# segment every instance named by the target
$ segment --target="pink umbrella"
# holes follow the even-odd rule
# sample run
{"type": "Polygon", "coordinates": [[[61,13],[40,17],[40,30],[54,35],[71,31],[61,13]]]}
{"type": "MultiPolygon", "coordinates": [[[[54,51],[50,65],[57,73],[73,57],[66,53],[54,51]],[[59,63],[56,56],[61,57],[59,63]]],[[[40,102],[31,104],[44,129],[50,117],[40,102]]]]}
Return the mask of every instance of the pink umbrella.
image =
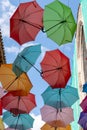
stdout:
{"type": "Polygon", "coordinates": [[[62,108],[62,110],[61,111],[53,107],[46,105],[44,105],[41,109],[42,120],[44,121],[50,125],[54,127],[65,127],[69,124],[74,120],[73,115],[73,109],[68,107],[66,108],[62,108]]]}
{"type": "MultiPolygon", "coordinates": [[[[9,127],[4,130],[15,130],[14,128],[9,128],[9,127]]],[[[16,130],[19,130],[17,128],[16,130]]]]}
{"type": "Polygon", "coordinates": [[[80,105],[84,112],[87,112],[87,96],[86,96],[83,101],[82,101],[80,105]]]}

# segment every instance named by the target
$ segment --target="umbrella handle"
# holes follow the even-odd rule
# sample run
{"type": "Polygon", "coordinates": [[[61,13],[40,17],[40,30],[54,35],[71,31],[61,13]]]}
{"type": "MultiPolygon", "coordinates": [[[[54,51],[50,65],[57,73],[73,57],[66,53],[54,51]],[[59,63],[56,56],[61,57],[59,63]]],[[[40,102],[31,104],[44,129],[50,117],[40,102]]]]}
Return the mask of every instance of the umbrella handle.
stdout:
{"type": "Polygon", "coordinates": [[[44,30],[41,32],[45,33],[49,31],[53,28],[60,24],[60,25],[66,23],[68,21],[65,20],[63,20],[53,26],[46,30],[42,29],[44,30]]]}
{"type": "Polygon", "coordinates": [[[31,63],[23,56],[20,56],[25,60],[31,65],[40,73],[42,73],[31,63]]]}
{"type": "Polygon", "coordinates": [[[33,23],[25,21],[26,20],[20,19],[18,20],[25,23],[26,23],[38,29],[41,29],[42,31],[42,26],[39,25],[39,26],[33,24],[33,23]]]}

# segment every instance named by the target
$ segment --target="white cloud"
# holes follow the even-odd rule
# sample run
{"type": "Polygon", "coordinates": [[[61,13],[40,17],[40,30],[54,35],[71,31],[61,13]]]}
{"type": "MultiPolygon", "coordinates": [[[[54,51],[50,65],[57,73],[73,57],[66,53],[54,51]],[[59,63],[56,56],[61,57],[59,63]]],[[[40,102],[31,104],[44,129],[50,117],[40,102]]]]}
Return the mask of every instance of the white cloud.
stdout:
{"type": "Polygon", "coordinates": [[[5,51],[8,53],[11,53],[18,54],[18,53],[20,49],[21,48],[19,48],[15,46],[10,46],[12,47],[5,47],[5,51]]]}
{"type": "Polygon", "coordinates": [[[41,116],[41,115],[36,116],[35,114],[31,114],[31,116],[35,119],[32,130],[40,130],[40,129],[45,123],[42,121],[41,116]]]}
{"type": "Polygon", "coordinates": [[[14,11],[15,11],[16,7],[9,2],[9,0],[2,0],[0,3],[0,10],[2,13],[0,15],[1,15],[0,18],[0,27],[2,31],[3,36],[7,36],[8,38],[9,34],[9,29],[10,31],[9,26],[9,22],[10,18],[14,11]]]}

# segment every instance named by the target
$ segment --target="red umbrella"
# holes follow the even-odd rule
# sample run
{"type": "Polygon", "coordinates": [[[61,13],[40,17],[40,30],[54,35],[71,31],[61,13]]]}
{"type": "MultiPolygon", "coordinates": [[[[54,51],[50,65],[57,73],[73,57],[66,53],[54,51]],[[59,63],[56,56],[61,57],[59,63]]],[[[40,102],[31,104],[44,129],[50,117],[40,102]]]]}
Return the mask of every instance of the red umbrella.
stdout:
{"type": "Polygon", "coordinates": [[[47,81],[50,85],[52,88],[64,88],[66,85],[71,75],[70,66],[69,58],[63,54],[60,50],[56,49],[57,50],[47,51],[41,63],[42,72],[41,74],[43,79],[47,81]]]}
{"type": "Polygon", "coordinates": [[[5,109],[10,111],[16,115],[19,114],[25,113],[29,113],[36,105],[35,99],[35,95],[31,93],[30,93],[26,96],[15,96],[11,93],[10,92],[8,93],[3,97],[1,99],[2,103],[2,107],[5,109]]]}
{"type": "Polygon", "coordinates": [[[2,115],[2,103],[0,98],[0,115],[2,115]]]}
{"type": "Polygon", "coordinates": [[[17,9],[14,13],[10,20],[10,37],[17,41],[20,44],[22,44],[26,42],[34,40],[38,32],[42,29],[43,25],[42,23],[43,9],[38,5],[36,1],[32,1],[32,2],[21,3],[17,9]]]}
{"type": "Polygon", "coordinates": [[[80,105],[84,112],[87,112],[87,95],[80,104],[80,105]]]}
{"type": "Polygon", "coordinates": [[[50,106],[46,105],[44,105],[41,109],[41,114],[43,122],[44,121],[50,125],[54,127],[65,127],[69,124],[74,120],[73,116],[73,112],[72,108],[66,107],[68,108],[62,108],[62,111],[60,111],[60,110],[50,106]]]}

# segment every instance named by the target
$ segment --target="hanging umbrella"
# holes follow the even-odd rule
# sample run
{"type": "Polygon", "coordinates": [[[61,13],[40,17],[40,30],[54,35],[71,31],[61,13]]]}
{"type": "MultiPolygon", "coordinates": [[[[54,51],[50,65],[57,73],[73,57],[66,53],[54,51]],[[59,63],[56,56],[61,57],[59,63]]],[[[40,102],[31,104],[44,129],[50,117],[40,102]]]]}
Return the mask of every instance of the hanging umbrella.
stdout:
{"type": "Polygon", "coordinates": [[[84,130],[87,130],[87,113],[81,112],[80,115],[78,123],[84,130]]]}
{"type": "Polygon", "coordinates": [[[78,90],[76,88],[72,87],[69,85],[67,85],[64,89],[62,88],[63,89],[58,88],[60,89],[56,88],[58,89],[53,89],[50,87],[47,88],[42,94],[43,99],[45,104],[52,106],[56,108],[58,108],[67,107],[65,106],[70,107],[79,99],[78,92],[78,90]]]}
{"type": "Polygon", "coordinates": [[[73,37],[76,29],[76,25],[71,9],[67,6],[62,3],[58,0],[55,0],[55,1],[45,6],[43,18],[43,22],[45,30],[44,32],[46,32],[48,37],[58,44],[59,45],[66,44],[64,43],[72,42],[73,37]]]}
{"type": "Polygon", "coordinates": [[[17,129],[9,128],[9,127],[4,130],[19,130],[17,129]]]}
{"type": "Polygon", "coordinates": [[[12,64],[2,64],[0,68],[0,80],[2,83],[3,88],[7,90],[8,91],[13,91],[22,90],[27,92],[27,94],[32,87],[32,85],[27,75],[27,74],[24,73],[19,77],[18,78],[12,70],[12,64]]]}
{"type": "Polygon", "coordinates": [[[0,98],[0,115],[2,115],[2,103],[0,98]]]}
{"type": "Polygon", "coordinates": [[[15,96],[11,93],[10,92],[8,93],[3,97],[1,99],[2,103],[2,107],[5,109],[10,111],[16,115],[19,114],[25,113],[29,113],[36,105],[35,99],[35,95],[31,93],[30,93],[26,96],[15,96]]]}
{"type": "Polygon", "coordinates": [[[3,121],[1,117],[0,118],[0,130],[4,130],[5,129],[3,121]]]}
{"type": "Polygon", "coordinates": [[[65,127],[69,124],[74,120],[73,117],[73,112],[72,108],[62,108],[62,111],[60,111],[60,110],[50,106],[46,105],[44,105],[41,109],[41,114],[43,122],[44,121],[50,125],[54,127],[65,127]]]}
{"type": "Polygon", "coordinates": [[[21,130],[25,130],[33,127],[33,125],[34,119],[28,114],[20,114],[16,116],[11,113],[8,111],[7,111],[3,113],[3,120],[10,128],[14,128],[17,129],[21,128],[21,130]]]}
{"type": "Polygon", "coordinates": [[[59,127],[58,127],[55,129],[56,128],[49,125],[50,124],[46,124],[42,126],[41,129],[42,130],[71,130],[71,126],[69,125],[68,124],[65,128],[59,127]]]}
{"type": "Polygon", "coordinates": [[[48,82],[52,88],[64,88],[66,85],[71,75],[70,66],[69,58],[63,54],[60,50],[56,49],[57,50],[47,51],[42,61],[41,62],[42,73],[41,74],[42,78],[48,82]]]}
{"type": "Polygon", "coordinates": [[[84,112],[87,112],[87,95],[80,104],[80,105],[84,112]]]}
{"type": "Polygon", "coordinates": [[[32,67],[34,67],[36,69],[34,65],[41,52],[41,45],[33,45],[35,46],[30,46],[23,49],[23,51],[18,54],[13,64],[13,69],[14,73],[18,76],[20,76],[21,73],[26,72],[32,67]]]}
{"type": "Polygon", "coordinates": [[[20,44],[22,44],[26,42],[34,40],[38,32],[42,29],[43,25],[42,21],[43,13],[43,9],[38,5],[36,1],[32,1],[32,2],[21,3],[16,10],[10,19],[10,37],[17,41],[20,44]]]}
{"type": "MultiPolygon", "coordinates": [[[[26,130],[22,128],[24,127],[21,125],[18,127],[18,129],[13,128],[9,128],[9,127],[3,130],[26,130]]],[[[28,130],[32,130],[30,129],[25,129],[28,130]]]]}
{"type": "Polygon", "coordinates": [[[87,84],[86,82],[83,86],[83,92],[86,92],[87,94],[87,84]]]}

